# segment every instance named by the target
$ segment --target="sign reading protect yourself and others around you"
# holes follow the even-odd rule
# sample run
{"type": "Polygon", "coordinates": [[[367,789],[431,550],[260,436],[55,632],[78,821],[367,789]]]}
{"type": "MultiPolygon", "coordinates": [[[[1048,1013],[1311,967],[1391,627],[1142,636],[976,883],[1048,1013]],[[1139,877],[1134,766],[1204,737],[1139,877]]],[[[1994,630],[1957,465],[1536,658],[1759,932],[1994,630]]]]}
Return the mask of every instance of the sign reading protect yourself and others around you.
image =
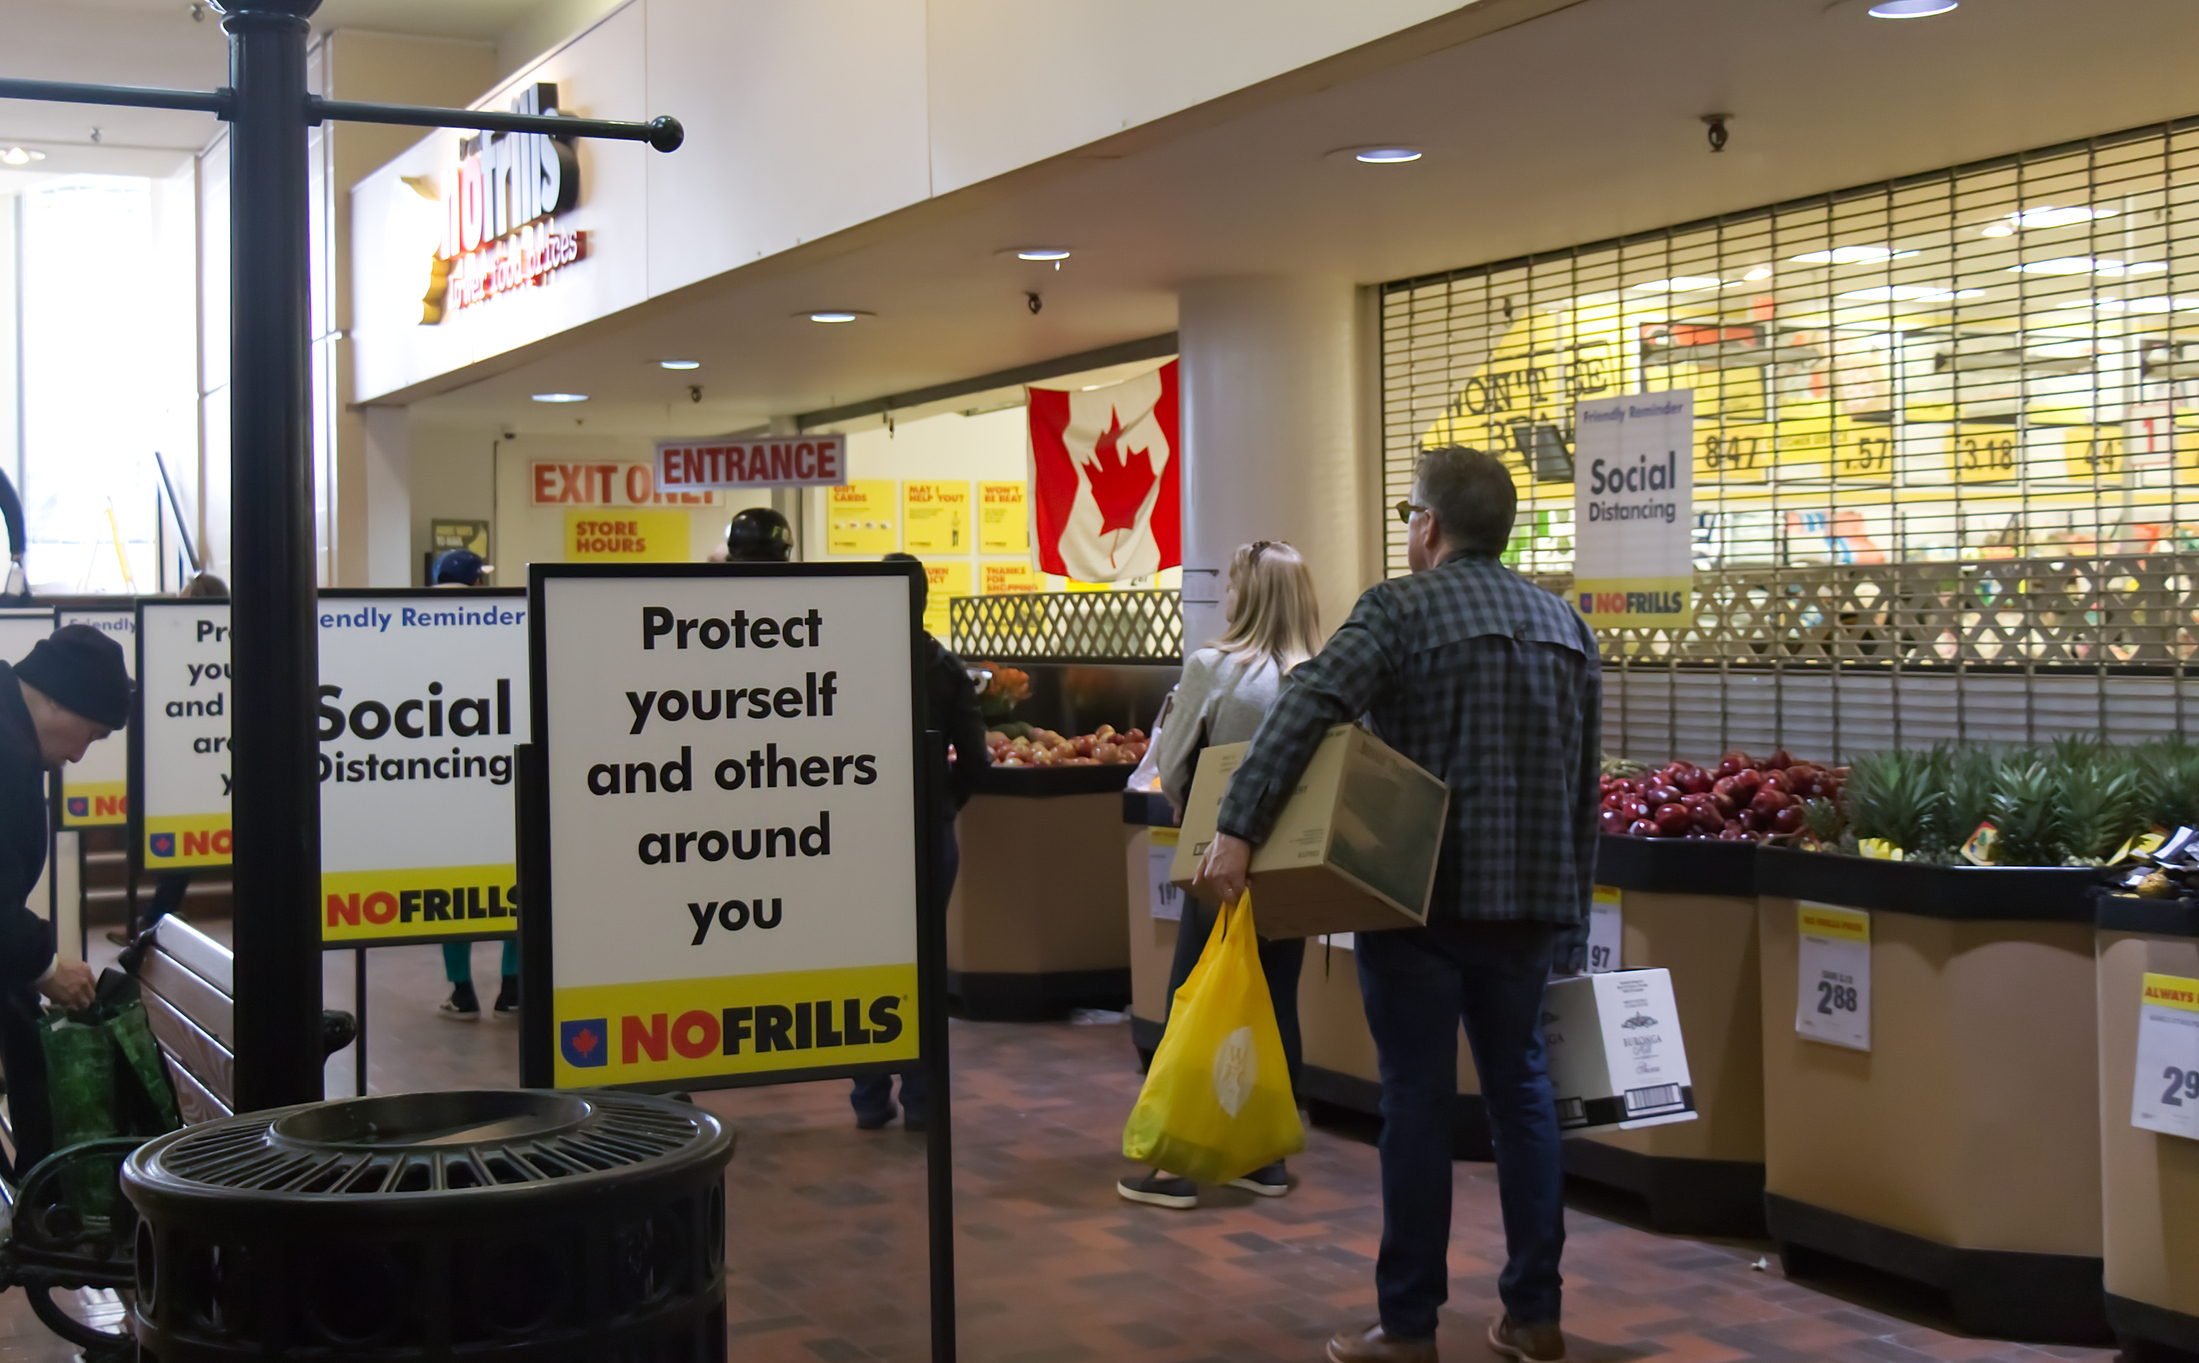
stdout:
{"type": "Polygon", "coordinates": [[[1575,495],[1575,600],[1580,613],[1595,627],[1677,626],[1687,622],[1692,594],[1694,434],[1692,390],[1670,390],[1579,402],[1576,406],[1575,495]]]}
{"type": "Polygon", "coordinates": [[[318,718],[324,943],[335,947],[507,935],[516,931],[517,889],[513,851],[514,748],[528,733],[526,599],[524,591],[442,589],[386,593],[324,592],[318,610],[320,688],[318,718]]]}
{"type": "Polygon", "coordinates": [[[231,859],[230,652],[230,607],[226,601],[144,600],[138,603],[136,634],[139,719],[130,726],[129,751],[141,807],[131,812],[138,832],[134,847],[140,864],[151,872],[228,865],[231,859]]]}
{"type": "Polygon", "coordinates": [[[898,565],[664,569],[536,565],[532,582],[535,727],[546,787],[545,902],[529,910],[549,918],[551,1017],[529,1025],[553,1026],[556,1086],[735,1083],[852,1073],[918,1058],[917,695],[913,574],[898,565]]]}
{"type": "MultiPolygon", "coordinates": [[[[62,768],[62,827],[120,826],[128,821],[128,746],[126,741],[93,742],[80,761],[62,768]]],[[[134,682],[136,661],[134,609],[62,609],[58,615],[58,626],[81,624],[100,630],[118,643],[134,682]]],[[[9,654],[11,661],[22,655],[9,654]]]]}

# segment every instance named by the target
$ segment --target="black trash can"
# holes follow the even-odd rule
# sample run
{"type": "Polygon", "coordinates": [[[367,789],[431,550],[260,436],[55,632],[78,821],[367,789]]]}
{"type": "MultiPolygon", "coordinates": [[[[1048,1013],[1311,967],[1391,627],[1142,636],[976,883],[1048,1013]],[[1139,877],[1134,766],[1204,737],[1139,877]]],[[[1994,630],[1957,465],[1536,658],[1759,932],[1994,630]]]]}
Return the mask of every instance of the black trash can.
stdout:
{"type": "Polygon", "coordinates": [[[197,1363],[201,1360],[493,1360],[498,1363],[721,1363],[725,1357],[723,1176],[733,1139],[713,1115],[680,1101],[622,1092],[466,1091],[370,1097],[248,1114],[181,1130],[144,1145],[126,1162],[121,1183],[138,1210],[134,1325],[145,1363],[197,1363]]]}

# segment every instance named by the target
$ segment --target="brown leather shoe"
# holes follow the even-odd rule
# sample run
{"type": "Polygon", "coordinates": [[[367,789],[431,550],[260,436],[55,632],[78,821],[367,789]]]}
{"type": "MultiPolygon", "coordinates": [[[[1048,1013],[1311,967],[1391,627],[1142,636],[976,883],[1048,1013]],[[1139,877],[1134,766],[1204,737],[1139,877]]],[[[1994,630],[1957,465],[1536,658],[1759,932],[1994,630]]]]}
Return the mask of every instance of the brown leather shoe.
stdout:
{"type": "Polygon", "coordinates": [[[1434,1340],[1402,1340],[1390,1336],[1377,1324],[1363,1329],[1342,1331],[1333,1336],[1326,1345],[1326,1354],[1331,1363],[1436,1363],[1437,1353],[1434,1340]]]}
{"type": "Polygon", "coordinates": [[[1525,1326],[1514,1323],[1507,1314],[1493,1321],[1488,1334],[1489,1347],[1498,1354],[1527,1363],[1565,1363],[1565,1341],[1559,1326],[1555,1323],[1525,1326]]]}

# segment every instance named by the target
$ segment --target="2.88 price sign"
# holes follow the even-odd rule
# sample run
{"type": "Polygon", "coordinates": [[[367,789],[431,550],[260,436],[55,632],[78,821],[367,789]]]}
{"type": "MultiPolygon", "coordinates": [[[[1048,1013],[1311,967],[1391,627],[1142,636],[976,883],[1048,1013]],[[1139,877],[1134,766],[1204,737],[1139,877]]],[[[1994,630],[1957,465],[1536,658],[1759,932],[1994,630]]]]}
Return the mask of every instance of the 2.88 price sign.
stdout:
{"type": "Polygon", "coordinates": [[[1799,931],[1796,1032],[1809,1039],[1856,1050],[1870,1051],[1870,999],[1871,959],[1870,918],[1867,913],[1802,900],[1797,909],[1799,931]]]}

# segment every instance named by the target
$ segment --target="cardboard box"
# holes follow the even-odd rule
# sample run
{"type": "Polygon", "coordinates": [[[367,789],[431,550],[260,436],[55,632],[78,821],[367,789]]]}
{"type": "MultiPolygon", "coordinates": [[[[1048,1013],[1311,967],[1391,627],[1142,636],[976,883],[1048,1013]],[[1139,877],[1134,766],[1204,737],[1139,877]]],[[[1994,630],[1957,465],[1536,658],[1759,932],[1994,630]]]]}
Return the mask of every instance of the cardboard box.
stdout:
{"type": "MultiPolygon", "coordinates": [[[[1450,794],[1444,783],[1387,747],[1357,725],[1334,726],[1320,743],[1270,835],[1251,860],[1256,928],[1264,937],[1283,938],[1419,926],[1425,923],[1450,794]]],[[[1188,887],[1213,836],[1220,803],[1248,745],[1232,743],[1203,750],[1188,801],[1173,869],[1174,882],[1188,887]]]]}
{"type": "Polygon", "coordinates": [[[1552,981],[1545,991],[1543,1023],[1561,1136],[1569,1136],[1695,1120],[1694,1097],[1669,971],[1658,968],[1612,972],[1552,981]]]}

